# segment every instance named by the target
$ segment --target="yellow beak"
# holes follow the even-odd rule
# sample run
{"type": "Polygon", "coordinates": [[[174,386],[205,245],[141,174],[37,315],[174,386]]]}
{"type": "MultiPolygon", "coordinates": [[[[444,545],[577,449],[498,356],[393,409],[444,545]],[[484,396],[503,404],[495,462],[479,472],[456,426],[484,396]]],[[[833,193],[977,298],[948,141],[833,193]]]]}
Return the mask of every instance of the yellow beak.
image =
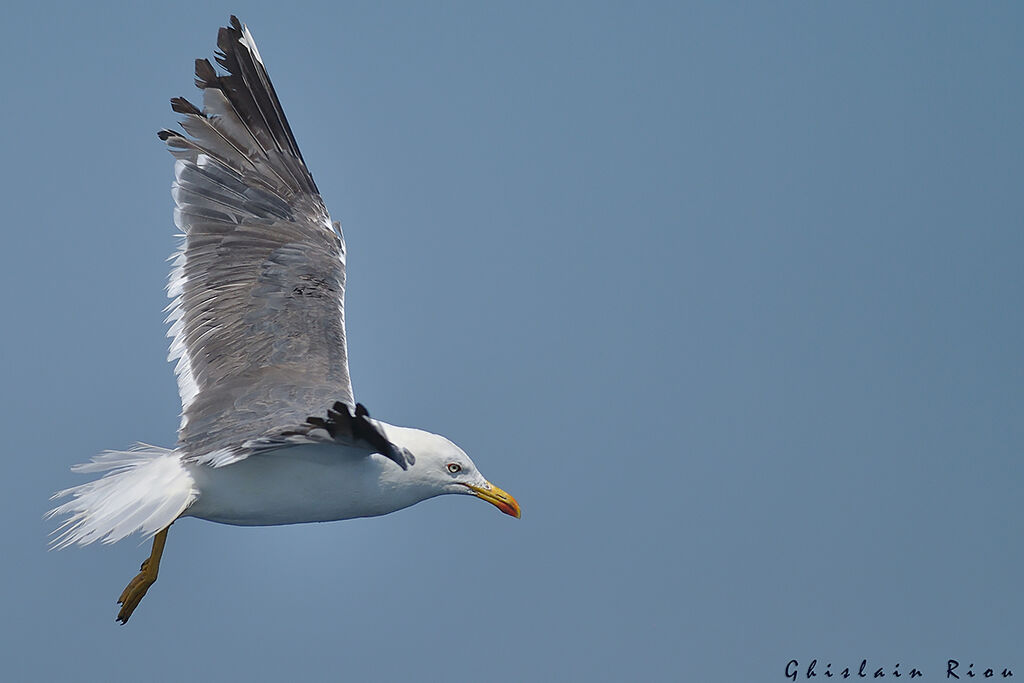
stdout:
{"type": "Polygon", "coordinates": [[[517,518],[521,518],[521,513],[520,508],[516,500],[509,494],[500,488],[488,482],[482,487],[477,487],[472,485],[466,484],[472,493],[481,499],[490,503],[497,507],[501,512],[517,518]]]}

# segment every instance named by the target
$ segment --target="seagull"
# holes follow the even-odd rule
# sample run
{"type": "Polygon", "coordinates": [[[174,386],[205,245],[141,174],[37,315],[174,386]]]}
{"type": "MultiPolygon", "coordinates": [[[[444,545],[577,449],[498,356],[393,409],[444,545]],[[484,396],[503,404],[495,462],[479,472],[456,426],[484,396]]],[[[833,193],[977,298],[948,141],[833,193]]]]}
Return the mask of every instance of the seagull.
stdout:
{"type": "Polygon", "coordinates": [[[100,478],[56,493],[52,499],[66,499],[46,516],[66,518],[53,534],[52,547],[116,542],[135,532],[153,540],[151,553],[119,598],[118,622],[125,624],[156,579],[170,525],[183,516],[232,525],[265,526],[341,520],[387,514],[443,494],[471,495],[493,504],[503,513],[520,518],[520,507],[513,497],[484,478],[467,454],[444,436],[374,420],[363,405],[354,401],[348,366],[344,312],[346,249],[340,223],[332,222],[296,142],[250,30],[234,16],[218,33],[216,58],[222,72],[205,59],[195,61],[195,84],[202,92],[202,109],[182,97],[170,100],[184,133],[166,129],[157,133],[175,159],[173,184],[174,220],[183,242],[170,260],[168,335],[182,407],[177,443],[173,450],[141,443],[125,451],[106,451],[71,469],[83,473],[103,473],[100,478]]]}

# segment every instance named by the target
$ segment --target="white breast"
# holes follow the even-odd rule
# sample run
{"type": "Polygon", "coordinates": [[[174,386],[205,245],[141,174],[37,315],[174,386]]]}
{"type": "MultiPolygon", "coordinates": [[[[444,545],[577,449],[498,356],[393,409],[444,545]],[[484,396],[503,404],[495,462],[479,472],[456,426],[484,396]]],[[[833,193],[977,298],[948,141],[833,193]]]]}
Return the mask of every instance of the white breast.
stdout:
{"type": "Polygon", "coordinates": [[[353,454],[335,445],[303,445],[255,455],[233,464],[217,468],[206,466],[188,466],[199,493],[198,498],[184,515],[222,523],[238,525],[276,525],[337,520],[386,514],[409,506],[434,495],[406,478],[396,464],[381,455],[353,454]]]}

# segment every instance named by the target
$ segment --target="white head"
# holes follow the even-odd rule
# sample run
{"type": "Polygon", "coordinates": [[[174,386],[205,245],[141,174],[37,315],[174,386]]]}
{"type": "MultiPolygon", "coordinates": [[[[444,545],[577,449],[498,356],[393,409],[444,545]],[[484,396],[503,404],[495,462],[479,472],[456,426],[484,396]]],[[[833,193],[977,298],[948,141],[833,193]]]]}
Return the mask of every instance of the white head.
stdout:
{"type": "Polygon", "coordinates": [[[518,504],[512,496],[486,480],[466,453],[445,437],[421,430],[382,424],[390,441],[413,455],[414,463],[405,471],[393,469],[395,484],[405,488],[412,486],[419,490],[422,499],[445,494],[473,495],[494,505],[503,513],[519,518],[521,513],[518,504]]]}

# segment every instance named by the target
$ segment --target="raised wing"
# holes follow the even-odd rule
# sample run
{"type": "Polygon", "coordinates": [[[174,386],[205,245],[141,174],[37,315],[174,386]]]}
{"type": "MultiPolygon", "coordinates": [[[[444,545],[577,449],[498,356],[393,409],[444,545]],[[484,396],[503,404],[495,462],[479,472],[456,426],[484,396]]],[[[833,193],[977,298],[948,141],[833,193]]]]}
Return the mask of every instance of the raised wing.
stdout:
{"type": "Polygon", "coordinates": [[[220,76],[208,60],[196,60],[196,84],[203,92],[202,110],[180,97],[171,101],[186,135],[165,129],[159,134],[175,157],[174,219],[185,240],[174,258],[170,284],[171,360],[177,360],[176,373],[183,407],[178,445],[188,458],[226,464],[248,454],[244,443],[295,429],[337,402],[355,407],[348,369],[344,322],[345,248],[340,226],[331,222],[317,188],[305,164],[249,30],[232,15],[229,27],[219,29],[217,61],[228,73],[220,76]]]}

